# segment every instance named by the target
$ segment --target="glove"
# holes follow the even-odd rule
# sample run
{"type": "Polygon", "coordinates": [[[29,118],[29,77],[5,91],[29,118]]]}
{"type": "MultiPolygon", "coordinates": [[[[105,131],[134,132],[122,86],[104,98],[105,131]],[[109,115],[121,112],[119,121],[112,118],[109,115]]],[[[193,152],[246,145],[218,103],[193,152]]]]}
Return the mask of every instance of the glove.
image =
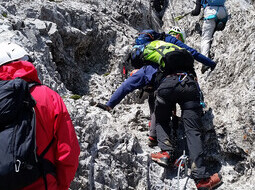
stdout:
{"type": "Polygon", "coordinates": [[[215,69],[216,65],[215,63],[215,65],[211,67],[211,71],[213,71],[215,69]]]}
{"type": "Polygon", "coordinates": [[[105,104],[98,103],[97,102],[96,107],[98,107],[106,111],[111,111],[109,110],[113,109],[105,104]]]}
{"type": "Polygon", "coordinates": [[[211,67],[203,65],[202,64],[201,73],[203,74],[211,67]]]}

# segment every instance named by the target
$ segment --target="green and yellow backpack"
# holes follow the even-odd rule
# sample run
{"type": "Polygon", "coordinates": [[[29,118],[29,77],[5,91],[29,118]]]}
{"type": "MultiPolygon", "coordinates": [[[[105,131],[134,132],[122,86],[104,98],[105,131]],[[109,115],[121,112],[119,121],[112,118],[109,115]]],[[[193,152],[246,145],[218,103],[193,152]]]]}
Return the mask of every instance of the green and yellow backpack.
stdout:
{"type": "Polygon", "coordinates": [[[150,64],[155,63],[159,64],[160,69],[165,72],[172,73],[181,71],[186,72],[193,71],[193,66],[194,60],[192,55],[185,49],[178,46],[174,44],[159,40],[156,40],[149,43],[141,45],[136,45],[132,48],[130,57],[132,66],[136,68],[141,68],[142,66],[150,64]]]}

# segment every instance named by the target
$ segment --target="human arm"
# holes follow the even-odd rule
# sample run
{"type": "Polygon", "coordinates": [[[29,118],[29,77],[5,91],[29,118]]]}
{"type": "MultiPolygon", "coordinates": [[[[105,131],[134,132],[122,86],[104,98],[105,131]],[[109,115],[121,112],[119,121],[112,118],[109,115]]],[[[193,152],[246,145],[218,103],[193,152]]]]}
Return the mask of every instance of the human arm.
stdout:
{"type": "Polygon", "coordinates": [[[140,69],[134,74],[123,82],[121,86],[116,90],[106,105],[110,107],[110,108],[114,108],[127,94],[135,90],[143,87],[147,85],[152,80],[152,76],[157,72],[157,68],[150,65],[143,67],[140,69]]]}
{"type": "Polygon", "coordinates": [[[69,187],[75,175],[76,171],[78,167],[78,158],[80,153],[80,149],[76,134],[70,116],[64,103],[60,96],[56,94],[53,101],[55,109],[54,136],[56,140],[56,146],[55,158],[57,178],[58,188],[60,190],[68,190],[69,187]]]}
{"type": "Polygon", "coordinates": [[[191,13],[192,16],[198,16],[200,14],[201,10],[201,0],[196,0],[196,4],[195,8],[191,13]]]}
{"type": "Polygon", "coordinates": [[[196,61],[197,61],[205,65],[206,66],[210,67],[213,71],[214,67],[215,69],[216,63],[209,58],[200,53],[196,50],[188,46],[179,40],[172,36],[168,34],[167,33],[165,40],[167,42],[172,43],[182,48],[184,48],[190,52],[196,61]]]}

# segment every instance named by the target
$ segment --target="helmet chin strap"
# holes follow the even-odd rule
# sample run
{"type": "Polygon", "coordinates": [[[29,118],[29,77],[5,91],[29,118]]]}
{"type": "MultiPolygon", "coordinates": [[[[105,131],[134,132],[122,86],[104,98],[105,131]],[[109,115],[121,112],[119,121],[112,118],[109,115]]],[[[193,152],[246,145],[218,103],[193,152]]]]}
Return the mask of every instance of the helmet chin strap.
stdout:
{"type": "Polygon", "coordinates": [[[27,55],[24,56],[18,60],[24,61],[28,61],[29,60],[29,56],[27,55]]]}
{"type": "Polygon", "coordinates": [[[19,60],[23,61],[27,61],[32,63],[36,60],[34,58],[28,55],[26,55],[19,59],[19,60]]]}
{"type": "Polygon", "coordinates": [[[184,43],[182,38],[181,34],[176,34],[176,38],[184,43]]]}

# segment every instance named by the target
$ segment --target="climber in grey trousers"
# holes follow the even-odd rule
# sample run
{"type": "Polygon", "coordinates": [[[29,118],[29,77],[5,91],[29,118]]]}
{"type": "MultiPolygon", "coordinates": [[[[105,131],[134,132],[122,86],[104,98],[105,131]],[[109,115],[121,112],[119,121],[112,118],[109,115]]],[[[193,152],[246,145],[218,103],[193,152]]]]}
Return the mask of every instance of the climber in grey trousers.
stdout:
{"type": "Polygon", "coordinates": [[[210,50],[214,32],[218,30],[223,30],[225,27],[226,23],[228,19],[228,15],[226,7],[224,6],[225,0],[218,0],[214,1],[210,0],[196,0],[196,6],[194,10],[191,13],[192,16],[196,16],[200,14],[201,8],[202,6],[204,9],[204,20],[202,30],[201,49],[201,53],[206,56],[210,58],[210,50]]]}

